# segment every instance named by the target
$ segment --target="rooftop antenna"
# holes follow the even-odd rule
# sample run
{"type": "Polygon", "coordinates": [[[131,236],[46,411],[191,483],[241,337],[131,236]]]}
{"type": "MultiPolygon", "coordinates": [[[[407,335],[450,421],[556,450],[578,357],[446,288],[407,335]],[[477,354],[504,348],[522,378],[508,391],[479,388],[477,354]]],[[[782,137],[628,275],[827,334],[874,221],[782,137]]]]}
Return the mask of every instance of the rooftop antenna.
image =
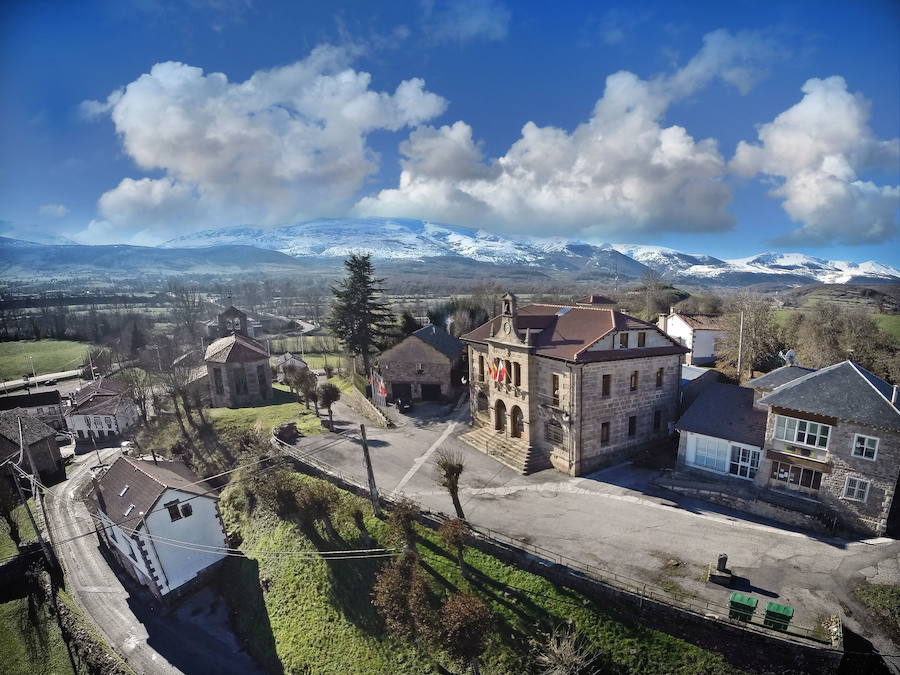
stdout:
{"type": "Polygon", "coordinates": [[[779,352],[779,357],[784,360],[786,365],[790,367],[798,365],[795,350],[791,348],[786,351],[779,352]]]}

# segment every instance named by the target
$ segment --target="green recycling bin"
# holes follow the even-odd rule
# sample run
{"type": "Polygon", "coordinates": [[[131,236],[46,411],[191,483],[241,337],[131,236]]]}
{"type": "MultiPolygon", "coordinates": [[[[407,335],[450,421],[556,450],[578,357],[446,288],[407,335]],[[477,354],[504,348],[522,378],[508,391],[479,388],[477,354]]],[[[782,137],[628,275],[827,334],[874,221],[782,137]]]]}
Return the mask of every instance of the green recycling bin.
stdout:
{"type": "Polygon", "coordinates": [[[768,602],[766,606],[764,622],[765,626],[782,631],[786,631],[794,613],[794,609],[792,607],[772,602],[768,602]]]}
{"type": "Polygon", "coordinates": [[[730,597],[729,614],[730,618],[742,621],[750,621],[758,605],[758,599],[738,592],[733,592],[730,597]]]}

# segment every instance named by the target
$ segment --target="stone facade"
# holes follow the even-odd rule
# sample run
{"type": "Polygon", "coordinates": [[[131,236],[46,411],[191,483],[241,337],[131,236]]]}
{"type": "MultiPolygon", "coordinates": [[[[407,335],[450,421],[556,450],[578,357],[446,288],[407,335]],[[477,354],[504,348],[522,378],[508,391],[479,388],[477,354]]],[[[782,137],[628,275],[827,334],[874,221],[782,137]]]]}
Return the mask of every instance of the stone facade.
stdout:
{"type": "MultiPolygon", "coordinates": [[[[532,333],[506,329],[514,320],[515,307],[513,303],[500,318],[500,329],[481,341],[464,338],[468,345],[471,413],[474,427],[493,432],[493,442],[528,457],[530,467],[551,466],[570,475],[581,475],[630,457],[665,438],[677,416],[681,351],[671,340],[652,326],[618,314],[611,326],[630,321],[630,330],[615,330],[585,344],[581,357],[569,359],[551,358],[541,353],[540,343],[532,333]],[[639,348],[619,349],[621,332],[629,332],[629,345],[641,344],[639,348]],[[499,366],[508,370],[502,381],[494,381],[490,373],[499,366]],[[607,379],[608,395],[604,388],[604,375],[607,379]]],[[[481,438],[469,441],[481,450],[481,438]]],[[[586,323],[595,317],[584,315],[581,320],[586,323]]]]}
{"type": "Polygon", "coordinates": [[[413,334],[397,345],[381,354],[378,359],[378,366],[388,392],[388,397],[392,399],[411,397],[415,401],[426,399],[446,398],[450,396],[452,387],[451,372],[457,362],[413,334]]]}
{"type": "Polygon", "coordinates": [[[271,372],[267,356],[258,360],[229,363],[206,363],[212,407],[243,407],[272,399],[272,383],[271,372]]]}

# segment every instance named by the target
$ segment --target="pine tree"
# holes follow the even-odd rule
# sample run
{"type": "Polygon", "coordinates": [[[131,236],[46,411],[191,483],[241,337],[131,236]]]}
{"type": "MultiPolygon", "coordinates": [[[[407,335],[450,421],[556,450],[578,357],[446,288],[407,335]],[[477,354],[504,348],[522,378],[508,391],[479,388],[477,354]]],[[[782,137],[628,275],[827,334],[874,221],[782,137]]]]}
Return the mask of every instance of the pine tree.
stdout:
{"type": "Polygon", "coordinates": [[[343,262],[348,274],[332,292],[335,299],[327,324],[332,333],[339,339],[350,354],[362,357],[365,374],[369,373],[371,351],[391,331],[392,317],[385,304],[378,299],[383,290],[381,286],[384,280],[374,278],[374,270],[370,255],[353,255],[343,262]]]}

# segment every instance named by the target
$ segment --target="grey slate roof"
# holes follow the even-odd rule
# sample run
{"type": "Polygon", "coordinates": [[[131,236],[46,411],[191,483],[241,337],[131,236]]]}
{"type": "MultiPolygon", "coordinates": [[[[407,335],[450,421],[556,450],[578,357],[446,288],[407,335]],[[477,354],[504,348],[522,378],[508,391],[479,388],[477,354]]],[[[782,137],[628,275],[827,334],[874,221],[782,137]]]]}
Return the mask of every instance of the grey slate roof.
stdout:
{"type": "Polygon", "coordinates": [[[49,436],[54,436],[56,431],[41,421],[30,416],[24,409],[14,409],[0,412],[0,435],[15,445],[19,445],[19,429],[17,419],[21,417],[22,423],[23,440],[29,446],[49,436]]]}
{"type": "Polygon", "coordinates": [[[852,361],[845,361],[807,374],[779,387],[759,400],[761,404],[821,415],[892,430],[900,431],[900,410],[891,404],[892,386],[852,361]]]}
{"type": "Polygon", "coordinates": [[[21,407],[26,408],[44,406],[61,405],[61,396],[59,390],[51,390],[24,394],[12,395],[0,397],[0,410],[8,410],[21,407]]]}
{"type": "Polygon", "coordinates": [[[753,405],[754,390],[734,385],[719,383],[710,383],[700,394],[676,424],[676,429],[760,447],[764,445],[767,415],[767,411],[753,405]]]}
{"type": "Polygon", "coordinates": [[[457,359],[464,348],[464,344],[460,340],[433,324],[429,324],[411,334],[421,339],[445,355],[452,360],[457,359]]]}
{"type": "MultiPolygon", "coordinates": [[[[199,482],[197,478],[183,462],[161,460],[156,464],[149,460],[140,460],[119,456],[99,480],[100,496],[95,493],[94,500],[99,504],[102,495],[102,508],[114,523],[124,520],[130,506],[134,505],[128,516],[131,520],[126,523],[130,528],[138,529],[140,524],[139,513],[148,514],[161,495],[170,487],[201,496],[212,489],[207,483],[199,482]]],[[[207,496],[212,499],[218,499],[211,491],[207,496]]]]}
{"type": "Polygon", "coordinates": [[[744,386],[750,387],[754,389],[769,391],[781,386],[815,371],[814,369],[797,366],[783,366],[746,382],[744,386]]]}

